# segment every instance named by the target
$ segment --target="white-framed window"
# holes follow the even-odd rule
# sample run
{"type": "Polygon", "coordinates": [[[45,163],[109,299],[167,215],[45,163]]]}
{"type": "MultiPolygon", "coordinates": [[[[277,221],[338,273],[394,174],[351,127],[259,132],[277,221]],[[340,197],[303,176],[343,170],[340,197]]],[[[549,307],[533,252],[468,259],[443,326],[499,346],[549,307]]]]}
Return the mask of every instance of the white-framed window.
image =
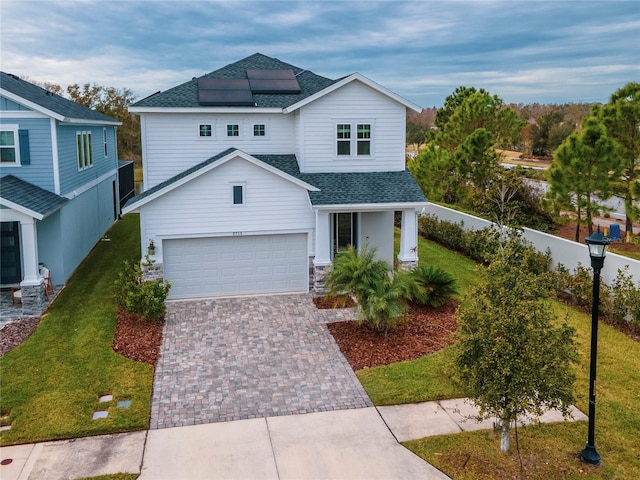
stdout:
{"type": "Polygon", "coordinates": [[[244,184],[232,184],[232,205],[240,206],[245,204],[245,191],[244,184]]]}
{"type": "Polygon", "coordinates": [[[82,170],[89,168],[93,166],[93,157],[92,148],[91,131],[78,131],[76,134],[77,158],[78,170],[82,170]]]}
{"type": "Polygon", "coordinates": [[[337,124],[336,132],[337,138],[337,156],[351,156],[351,124],[337,124]]]}
{"type": "Polygon", "coordinates": [[[227,124],[227,136],[230,137],[239,137],[239,124],[227,124]]]}
{"type": "Polygon", "coordinates": [[[253,136],[256,137],[265,137],[266,135],[266,125],[264,124],[254,124],[253,127],[253,136]]]}
{"type": "Polygon", "coordinates": [[[340,157],[372,156],[372,123],[358,122],[336,123],[336,155],[340,157]]]}
{"type": "Polygon", "coordinates": [[[3,166],[14,165],[20,165],[20,155],[18,125],[2,125],[0,128],[0,162],[3,166]]]}
{"type": "Polygon", "coordinates": [[[104,154],[105,159],[108,155],[108,146],[107,133],[107,129],[105,128],[103,128],[103,136],[104,154]]]}
{"type": "Polygon", "coordinates": [[[212,125],[210,124],[200,124],[199,127],[199,137],[212,137],[212,125]]]}

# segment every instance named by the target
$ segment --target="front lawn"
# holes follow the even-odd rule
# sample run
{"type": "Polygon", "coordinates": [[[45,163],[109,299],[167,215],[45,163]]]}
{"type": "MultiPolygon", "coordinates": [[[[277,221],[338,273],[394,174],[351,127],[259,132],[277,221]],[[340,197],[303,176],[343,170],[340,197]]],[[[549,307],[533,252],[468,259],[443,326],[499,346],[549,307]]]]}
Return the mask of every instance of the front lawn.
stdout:
{"type": "MultiPolygon", "coordinates": [[[[504,454],[499,451],[499,435],[492,431],[485,431],[433,437],[405,443],[407,447],[452,477],[458,479],[526,478],[536,479],[559,478],[598,478],[617,479],[640,478],[640,464],[638,460],[640,435],[640,344],[602,322],[599,329],[597,392],[596,446],[603,459],[601,468],[588,467],[579,461],[578,452],[583,448],[587,438],[587,422],[576,422],[536,426],[519,429],[520,448],[523,456],[524,476],[519,478],[520,468],[512,438],[512,453],[504,454]]],[[[379,405],[417,402],[464,396],[463,392],[452,383],[448,364],[452,350],[448,348],[421,359],[358,371],[358,377],[374,402],[379,405]]],[[[589,352],[591,329],[590,315],[578,311],[559,302],[554,302],[554,308],[560,320],[568,313],[568,322],[576,329],[580,360],[575,387],[577,407],[584,412],[588,411],[589,352]]],[[[447,257],[456,254],[430,242],[426,248],[421,241],[419,253],[421,263],[428,258],[436,265],[449,270],[457,263],[447,257]]]]}
{"type": "Polygon", "coordinates": [[[24,343],[0,359],[0,376],[2,383],[0,394],[0,408],[3,414],[3,424],[11,424],[11,429],[1,432],[0,443],[6,445],[146,429],[148,425],[153,374],[152,365],[129,360],[112,351],[112,343],[116,321],[116,308],[112,299],[113,283],[125,259],[139,261],[138,215],[127,215],[113,227],[79,267],[44,317],[35,333],[24,343]],[[98,410],[108,410],[108,417],[92,421],[93,413],[98,410]],[[131,400],[130,408],[121,408],[116,405],[118,400],[131,400]],[[99,404],[99,396],[112,394],[113,400],[99,404]]]}

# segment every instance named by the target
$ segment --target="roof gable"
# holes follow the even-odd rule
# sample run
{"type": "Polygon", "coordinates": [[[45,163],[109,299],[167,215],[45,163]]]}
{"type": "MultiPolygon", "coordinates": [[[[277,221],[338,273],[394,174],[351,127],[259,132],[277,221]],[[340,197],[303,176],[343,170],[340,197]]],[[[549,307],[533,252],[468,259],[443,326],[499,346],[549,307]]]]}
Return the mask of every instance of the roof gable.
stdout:
{"type": "MultiPolygon", "coordinates": [[[[305,182],[297,176],[292,174],[293,172],[290,166],[281,169],[264,160],[264,155],[262,160],[257,156],[253,156],[234,148],[230,148],[213,157],[198,164],[173,177],[159,184],[128,201],[122,211],[124,215],[140,207],[206,173],[236,158],[241,158],[257,166],[310,191],[315,191],[317,188],[305,182]]],[[[275,160],[276,165],[282,166],[287,160],[284,158],[279,158],[275,160]]],[[[280,156],[276,155],[271,157],[289,157],[285,155],[280,156]]]]}
{"type": "Polygon", "coordinates": [[[61,121],[68,123],[90,123],[116,125],[120,126],[121,122],[89,108],[67,99],[21,79],[14,75],[0,71],[0,92],[8,99],[61,121]]]}
{"type": "Polygon", "coordinates": [[[60,196],[20,179],[12,175],[8,175],[0,178],[0,205],[1,205],[28,215],[38,220],[42,220],[61,208],[69,200],[60,196]]]}

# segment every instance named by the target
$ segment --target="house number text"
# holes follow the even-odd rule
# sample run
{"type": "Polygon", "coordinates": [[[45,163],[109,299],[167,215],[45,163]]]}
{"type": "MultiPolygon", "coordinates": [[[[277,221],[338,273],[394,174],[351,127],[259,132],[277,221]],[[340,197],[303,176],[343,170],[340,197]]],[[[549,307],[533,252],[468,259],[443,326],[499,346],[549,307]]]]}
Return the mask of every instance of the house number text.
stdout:
{"type": "Polygon", "coordinates": [[[244,234],[240,231],[235,231],[237,232],[233,232],[232,235],[235,236],[241,236],[244,234]]]}

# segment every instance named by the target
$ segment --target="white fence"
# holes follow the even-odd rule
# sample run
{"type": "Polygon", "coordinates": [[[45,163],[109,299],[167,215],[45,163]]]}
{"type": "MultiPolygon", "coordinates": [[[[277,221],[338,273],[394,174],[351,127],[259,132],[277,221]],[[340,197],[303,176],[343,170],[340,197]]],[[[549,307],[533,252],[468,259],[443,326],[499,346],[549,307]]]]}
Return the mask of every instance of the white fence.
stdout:
{"type": "MultiPolygon", "coordinates": [[[[533,244],[536,249],[542,252],[551,251],[552,264],[554,268],[560,263],[573,272],[581,264],[585,267],[590,268],[590,259],[587,244],[582,244],[528,228],[524,228],[524,237],[533,244]]],[[[463,223],[463,227],[467,230],[479,230],[491,226],[492,222],[445,207],[429,203],[423,213],[435,215],[438,219],[452,223],[463,223]]],[[[605,263],[601,273],[602,280],[607,284],[611,284],[617,275],[619,269],[623,269],[628,265],[628,273],[633,276],[635,283],[640,286],[640,261],[609,252],[606,256],[605,263]]]]}

